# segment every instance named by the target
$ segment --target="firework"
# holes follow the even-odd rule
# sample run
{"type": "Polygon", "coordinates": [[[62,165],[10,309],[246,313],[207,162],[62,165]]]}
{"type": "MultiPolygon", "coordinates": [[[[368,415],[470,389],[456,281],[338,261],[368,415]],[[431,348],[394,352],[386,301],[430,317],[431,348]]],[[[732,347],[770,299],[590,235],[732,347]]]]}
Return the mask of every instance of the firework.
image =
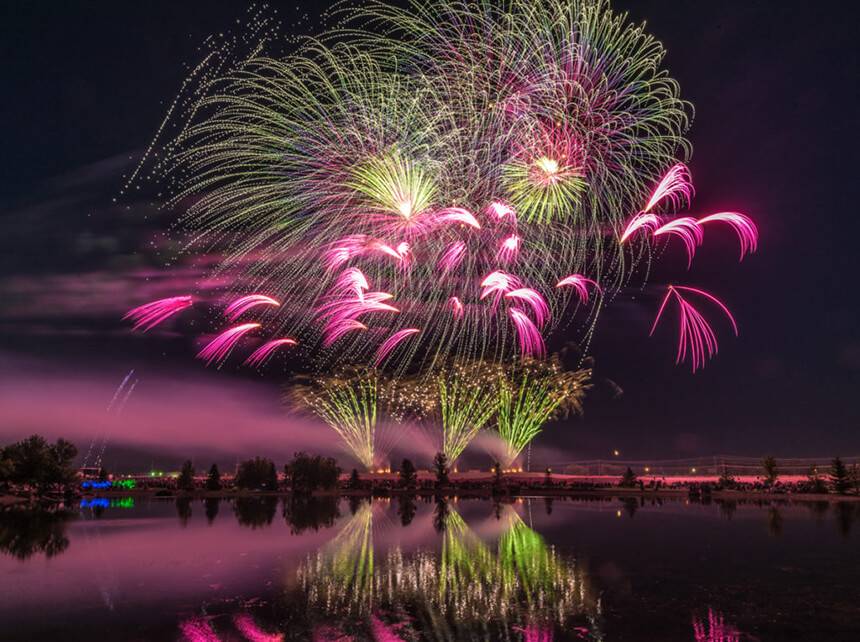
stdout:
{"type": "Polygon", "coordinates": [[[349,453],[367,469],[372,470],[382,462],[396,442],[398,435],[387,422],[395,415],[390,409],[392,383],[381,376],[376,369],[345,369],[332,376],[317,378],[305,385],[295,385],[289,390],[291,404],[296,407],[308,409],[334,430],[349,453]]]}
{"type": "Polygon", "coordinates": [[[289,338],[281,338],[266,342],[252,353],[245,361],[245,365],[256,367],[263,365],[274,353],[280,347],[291,345],[297,345],[296,340],[289,338]]]}
{"type": "Polygon", "coordinates": [[[129,319],[134,321],[133,329],[145,332],[161,323],[178,312],[193,305],[193,301],[191,296],[186,295],[167,298],[151,302],[132,309],[124,315],[122,319],[129,319]]]}
{"type": "Polygon", "coordinates": [[[726,306],[712,295],[699,289],[682,286],[669,286],[653,323],[650,334],[653,334],[670,299],[674,296],[680,308],[679,339],[676,359],[676,363],[682,363],[689,355],[693,372],[705,365],[706,361],[714,356],[718,349],[718,343],[715,332],[711,326],[700,312],[682,296],[681,292],[689,292],[703,297],[716,305],[728,318],[736,336],[739,332],[735,320],[726,306]]]}
{"type": "MultiPolygon", "coordinates": [[[[175,138],[166,141],[157,168],[175,189],[170,205],[184,205],[183,223],[198,247],[225,247],[226,260],[219,271],[235,276],[237,289],[263,291],[270,301],[234,305],[231,322],[256,305],[267,305],[270,332],[291,334],[315,353],[321,369],[346,360],[372,364],[388,339],[407,329],[422,328],[410,350],[393,350],[384,361],[390,372],[433,368],[454,358],[508,360],[523,349],[524,335],[534,347],[553,329],[571,296],[589,304],[578,288],[550,288],[567,274],[584,274],[610,294],[630,276],[627,248],[611,240],[630,212],[690,200],[685,133],[689,106],[680,99],[677,84],[662,70],[663,46],[602,1],[465,3],[442,0],[399,8],[373,2],[345,13],[341,28],[309,43],[293,56],[278,60],[255,51],[255,57],[227,62],[207,76],[175,138]],[[331,298],[366,300],[370,283],[394,296],[397,318],[375,313],[394,310],[336,304],[331,298]],[[546,293],[513,309],[501,299],[520,288],[546,293]],[[517,275],[489,287],[480,278],[516,264],[517,275]]],[[[592,300],[595,315],[603,299],[592,300]]]]}
{"type": "Polygon", "coordinates": [[[653,231],[653,236],[670,235],[677,236],[683,241],[688,258],[688,267],[691,265],[696,249],[702,243],[703,237],[703,232],[696,219],[689,217],[679,217],[668,222],[662,225],[653,231]]]}
{"type": "Polygon", "coordinates": [[[268,305],[276,307],[280,306],[279,302],[271,297],[260,294],[254,294],[241,297],[232,302],[225,310],[225,315],[230,322],[234,322],[247,311],[255,307],[262,305],[268,305]]]}
{"type": "Polygon", "coordinates": [[[562,287],[569,286],[573,288],[582,303],[587,303],[589,299],[589,294],[588,287],[591,286],[601,294],[600,288],[596,281],[579,274],[572,274],[557,282],[556,287],[562,287]]]}
{"type": "Polygon", "coordinates": [[[511,320],[514,325],[519,342],[521,356],[526,357],[542,357],[546,352],[544,341],[538,328],[522,310],[515,308],[510,308],[509,313],[511,320]]]}
{"type": "Polygon", "coordinates": [[[498,379],[496,387],[498,409],[497,413],[496,430],[506,446],[506,466],[511,464],[525,447],[540,433],[546,423],[557,416],[571,412],[578,413],[582,412],[582,400],[590,386],[591,370],[587,369],[570,372],[564,371],[556,357],[545,361],[527,360],[513,365],[506,374],[498,379]]]}
{"type": "Polygon", "coordinates": [[[420,329],[416,328],[407,328],[394,333],[382,343],[377,352],[375,365],[378,367],[386,358],[392,350],[409,337],[420,332],[420,329]]]}
{"type": "Polygon", "coordinates": [[[754,222],[747,216],[743,214],[735,212],[720,212],[698,219],[697,224],[701,226],[708,223],[715,222],[724,222],[731,226],[738,236],[740,244],[740,256],[739,260],[742,260],[745,254],[755,252],[757,248],[758,238],[758,231],[754,222]]]}
{"type": "Polygon", "coordinates": [[[261,327],[261,323],[246,323],[227,330],[218,335],[213,339],[198,353],[197,357],[205,361],[207,366],[214,362],[223,363],[229,356],[236,344],[249,332],[261,327]]]}

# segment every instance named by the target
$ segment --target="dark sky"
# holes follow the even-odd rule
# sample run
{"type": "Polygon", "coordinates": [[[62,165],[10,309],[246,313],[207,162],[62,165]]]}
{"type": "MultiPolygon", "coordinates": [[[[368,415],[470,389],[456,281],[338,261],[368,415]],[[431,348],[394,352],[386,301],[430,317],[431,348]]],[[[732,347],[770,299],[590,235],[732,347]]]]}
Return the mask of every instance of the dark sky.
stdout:
{"type": "MultiPolygon", "coordinates": [[[[840,2],[759,2],[741,0],[701,3],[661,0],[613,3],[647,26],[668,47],[667,67],[697,111],[689,137],[695,149],[690,165],[697,187],[694,212],[739,210],[755,218],[761,231],[759,252],[737,264],[735,239],[703,246],[689,274],[663,265],[651,281],[696,284],[720,296],[734,311],[742,332],[735,340],[721,327],[720,355],[698,374],[674,365],[674,336],[668,326],[648,339],[653,305],[625,296],[607,310],[591,348],[601,377],[615,381],[625,392],[613,400],[604,385],[587,404],[585,418],[555,426],[541,437],[539,454],[546,462],[606,455],[613,447],[638,458],[717,454],[860,455],[860,303],[857,296],[859,216],[857,212],[858,120],[856,17],[840,2]]],[[[69,433],[82,443],[90,434],[109,430],[114,461],[118,467],[162,458],[170,466],[173,450],[225,457],[239,446],[212,436],[239,431],[259,450],[276,438],[278,455],[303,444],[288,428],[277,434],[278,392],[273,380],[242,380],[226,372],[204,374],[187,336],[148,341],[129,336],[116,313],[142,301],[134,277],[160,268],[145,246],[169,220],[133,197],[114,205],[124,175],[145,149],[206,36],[234,28],[246,13],[240,2],[40,3],[7,1],[0,8],[3,145],[0,172],[0,442],[37,430],[52,435],[69,433]],[[141,381],[119,427],[101,426],[74,402],[91,396],[102,413],[116,386],[132,367],[141,381]],[[219,424],[207,398],[230,399],[230,427],[219,424]],[[173,383],[180,392],[169,407],[159,395],[173,383]]],[[[285,34],[316,31],[322,7],[292,2],[277,9],[285,34]]]]}

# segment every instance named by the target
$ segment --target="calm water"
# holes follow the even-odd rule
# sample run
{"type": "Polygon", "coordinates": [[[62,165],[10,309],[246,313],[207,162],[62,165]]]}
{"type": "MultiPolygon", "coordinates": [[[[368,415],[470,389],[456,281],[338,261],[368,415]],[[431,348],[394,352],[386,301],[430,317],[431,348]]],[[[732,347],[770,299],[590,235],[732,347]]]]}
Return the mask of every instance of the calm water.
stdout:
{"type": "Polygon", "coordinates": [[[0,640],[244,640],[254,642],[282,640],[527,640],[641,640],[719,642],[750,640],[860,640],[860,504],[689,504],[684,501],[559,500],[529,499],[506,505],[479,500],[437,502],[317,500],[300,503],[264,498],[234,501],[113,500],[82,507],[67,517],[0,513],[0,640]]]}

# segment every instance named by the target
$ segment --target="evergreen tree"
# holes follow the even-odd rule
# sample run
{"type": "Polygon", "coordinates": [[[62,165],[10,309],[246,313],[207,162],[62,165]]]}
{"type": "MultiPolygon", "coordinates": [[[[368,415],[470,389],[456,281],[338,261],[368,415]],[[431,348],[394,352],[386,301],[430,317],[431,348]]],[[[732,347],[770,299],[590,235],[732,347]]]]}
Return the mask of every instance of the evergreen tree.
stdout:
{"type": "Polygon", "coordinates": [[[630,467],[627,467],[619,482],[619,486],[623,488],[635,488],[637,484],[637,478],[635,474],[630,467]]]}
{"type": "Polygon", "coordinates": [[[776,483],[779,474],[776,459],[772,456],[766,456],[762,462],[765,483],[767,486],[771,486],[776,483]]]}
{"type": "Polygon", "coordinates": [[[448,463],[447,456],[442,452],[438,452],[434,458],[433,463],[437,486],[441,487],[449,484],[448,469],[448,463]]]}
{"type": "Polygon", "coordinates": [[[417,482],[417,471],[410,459],[403,459],[400,469],[398,473],[400,484],[403,488],[410,489],[415,489],[417,482]]]}
{"type": "Polygon", "coordinates": [[[808,478],[811,486],[811,492],[815,494],[827,494],[827,489],[826,485],[818,473],[817,467],[812,466],[808,474],[808,478]]]}
{"type": "Polygon", "coordinates": [[[194,477],[195,471],[192,463],[190,460],[186,460],[183,464],[177,483],[178,488],[185,491],[190,491],[194,490],[194,477]]]}
{"type": "Polygon", "coordinates": [[[355,468],[353,468],[348,482],[348,488],[355,490],[360,488],[361,484],[360,476],[358,470],[355,468]]]}
{"type": "Polygon", "coordinates": [[[222,486],[221,481],[221,476],[217,464],[213,463],[210,469],[206,482],[206,490],[215,491],[221,490],[222,486]]]}
{"type": "Polygon", "coordinates": [[[840,494],[846,494],[850,487],[851,483],[848,470],[844,463],[840,457],[835,457],[832,462],[830,474],[830,482],[836,492],[840,494]]]}

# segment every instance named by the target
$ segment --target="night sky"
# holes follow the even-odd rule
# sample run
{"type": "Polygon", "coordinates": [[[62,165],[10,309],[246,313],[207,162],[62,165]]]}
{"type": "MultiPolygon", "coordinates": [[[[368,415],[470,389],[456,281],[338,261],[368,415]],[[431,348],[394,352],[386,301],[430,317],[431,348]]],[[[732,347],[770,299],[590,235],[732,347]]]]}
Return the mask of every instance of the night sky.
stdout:
{"type": "MultiPolygon", "coordinates": [[[[650,282],[698,285],[716,294],[733,309],[741,330],[736,340],[719,320],[720,355],[697,374],[674,364],[675,335],[670,324],[647,338],[657,301],[653,288],[626,291],[606,311],[590,349],[601,383],[586,405],[586,417],[552,426],[537,442],[534,456],[545,463],[606,456],[616,447],[630,459],[724,454],[795,456],[860,455],[860,322],[857,191],[858,154],[858,50],[855,17],[839,2],[615,1],[668,47],[667,67],[695,108],[690,166],[696,187],[693,213],[734,210],[752,215],[761,231],[759,252],[737,263],[737,242],[731,232],[712,230],[688,274],[678,246],[665,252],[650,282]],[[624,390],[618,397],[607,379],[624,390]]],[[[195,359],[191,332],[152,338],[133,336],[119,319],[125,310],[148,300],[153,275],[168,271],[149,246],[174,219],[140,195],[119,195],[124,179],[146,148],[206,37],[236,28],[247,12],[240,2],[40,3],[6,1],[0,9],[3,145],[0,169],[0,443],[37,432],[70,437],[85,449],[93,435],[108,433],[107,465],[121,470],[152,464],[170,467],[186,455],[228,461],[247,454],[267,454],[281,459],[298,448],[333,442],[322,427],[286,423],[281,413],[278,377],[207,371],[195,359]],[[132,368],[139,382],[121,417],[108,417],[106,409],[118,384],[132,368]]],[[[277,7],[283,33],[313,33],[319,28],[321,7],[291,2],[277,7]]]]}

